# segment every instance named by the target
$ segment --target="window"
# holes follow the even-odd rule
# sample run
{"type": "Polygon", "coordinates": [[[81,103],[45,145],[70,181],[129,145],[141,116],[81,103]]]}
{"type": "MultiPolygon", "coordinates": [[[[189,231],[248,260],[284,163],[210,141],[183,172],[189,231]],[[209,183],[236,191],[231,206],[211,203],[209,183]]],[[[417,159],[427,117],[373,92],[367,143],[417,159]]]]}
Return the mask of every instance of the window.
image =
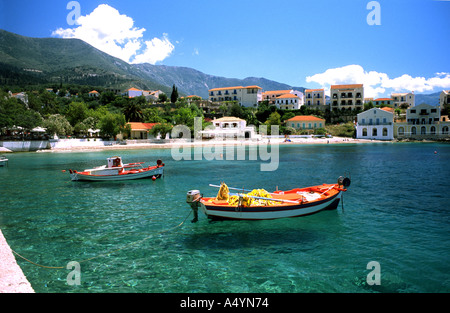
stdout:
{"type": "Polygon", "coordinates": [[[377,128],[373,128],[372,132],[372,136],[375,137],[377,136],[377,128]]]}
{"type": "Polygon", "coordinates": [[[435,126],[432,126],[430,130],[431,134],[435,135],[436,134],[436,130],[435,126]]]}
{"type": "Polygon", "coordinates": [[[382,132],[383,137],[387,137],[388,136],[388,132],[387,128],[383,128],[383,134],[382,132]]]}
{"type": "Polygon", "coordinates": [[[448,134],[449,132],[449,127],[448,126],[444,126],[442,130],[443,135],[444,134],[448,134]]]}
{"type": "Polygon", "coordinates": [[[311,129],[312,127],[311,123],[308,123],[308,128],[311,129]]]}
{"type": "Polygon", "coordinates": [[[416,135],[417,133],[416,127],[412,127],[411,129],[411,133],[412,135],[416,135]]]}
{"type": "Polygon", "coordinates": [[[403,127],[399,127],[398,131],[398,135],[401,136],[405,135],[404,134],[404,128],[403,127]]]}
{"type": "Polygon", "coordinates": [[[367,128],[364,128],[362,134],[363,137],[366,137],[367,135],[367,128]]]}
{"type": "Polygon", "coordinates": [[[425,135],[426,133],[426,128],[427,127],[423,126],[421,128],[421,135],[425,135]]]}

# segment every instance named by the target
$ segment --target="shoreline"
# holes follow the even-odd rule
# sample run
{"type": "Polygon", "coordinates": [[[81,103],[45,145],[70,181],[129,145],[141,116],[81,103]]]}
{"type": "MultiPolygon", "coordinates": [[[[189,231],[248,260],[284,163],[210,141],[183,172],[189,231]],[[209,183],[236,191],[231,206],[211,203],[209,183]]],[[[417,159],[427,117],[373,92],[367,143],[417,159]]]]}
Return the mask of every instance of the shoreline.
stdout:
{"type": "Polygon", "coordinates": [[[20,267],[17,263],[12,251],[0,229],[0,293],[33,293],[35,292],[20,267]]]}
{"type": "Polygon", "coordinates": [[[217,146],[243,146],[248,146],[271,145],[275,144],[282,145],[320,145],[359,144],[382,143],[393,143],[393,141],[372,140],[341,137],[335,137],[331,138],[292,138],[290,142],[286,142],[284,138],[256,141],[216,140],[182,141],[178,141],[167,143],[135,143],[123,145],[85,146],[73,146],[61,148],[54,148],[35,151],[40,153],[47,152],[87,152],[109,150],[128,150],[151,149],[166,149],[188,147],[196,147],[200,146],[204,147],[217,146]]]}

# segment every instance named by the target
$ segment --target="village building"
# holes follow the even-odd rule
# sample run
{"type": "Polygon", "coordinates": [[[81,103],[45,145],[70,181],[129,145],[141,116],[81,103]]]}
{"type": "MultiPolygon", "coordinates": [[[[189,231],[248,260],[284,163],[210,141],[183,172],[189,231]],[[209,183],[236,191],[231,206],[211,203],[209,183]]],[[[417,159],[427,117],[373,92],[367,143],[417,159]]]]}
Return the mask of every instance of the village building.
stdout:
{"type": "Polygon", "coordinates": [[[305,96],[304,103],[307,108],[314,109],[319,109],[323,111],[327,108],[326,103],[326,101],[324,89],[309,89],[305,90],[305,96]]]}
{"type": "Polygon", "coordinates": [[[221,118],[212,120],[212,125],[207,127],[206,129],[200,132],[201,137],[207,139],[215,139],[219,138],[228,139],[255,139],[259,137],[259,135],[257,135],[253,126],[247,126],[245,120],[234,117],[223,117],[221,118]]]}
{"type": "Polygon", "coordinates": [[[393,112],[388,108],[372,108],[357,115],[356,134],[356,138],[360,139],[383,140],[394,140],[394,128],[393,124],[394,116],[393,112]]]}
{"type": "Polygon", "coordinates": [[[257,107],[262,100],[262,88],[258,86],[249,86],[245,87],[241,86],[234,87],[228,87],[209,89],[209,100],[212,102],[223,102],[227,101],[229,102],[236,101],[240,105],[246,107],[257,107]]]}
{"type": "Polygon", "coordinates": [[[406,121],[402,122],[396,123],[394,129],[394,137],[401,139],[438,139],[450,136],[449,135],[450,121],[441,121],[441,115],[439,106],[432,106],[424,103],[413,107],[406,110],[406,121]]]}
{"type": "Polygon", "coordinates": [[[262,101],[268,101],[269,105],[276,105],[277,103],[277,98],[284,95],[288,94],[295,95],[300,99],[299,106],[300,108],[303,104],[304,100],[304,95],[302,92],[295,90],[291,89],[289,90],[278,90],[266,91],[262,93],[262,101]]]}
{"type": "Polygon", "coordinates": [[[126,95],[128,98],[132,98],[142,96],[143,94],[143,90],[140,90],[136,88],[131,88],[126,91],[126,95]]]}
{"type": "Polygon", "coordinates": [[[98,91],[94,90],[93,90],[91,91],[90,91],[88,95],[90,96],[88,97],[100,97],[100,93],[98,91]]]}
{"type": "Polygon", "coordinates": [[[126,124],[131,126],[130,140],[131,139],[151,139],[155,137],[149,133],[150,131],[157,123],[148,123],[134,122],[130,122],[126,124]]]}
{"type": "Polygon", "coordinates": [[[301,98],[294,94],[288,93],[277,97],[275,103],[276,107],[283,110],[298,110],[303,104],[302,98],[301,98]]]}
{"type": "Polygon", "coordinates": [[[372,103],[376,106],[393,106],[394,104],[394,100],[391,98],[379,98],[372,101],[372,103]]]}
{"type": "Polygon", "coordinates": [[[347,85],[332,85],[330,93],[331,110],[335,111],[340,110],[353,110],[358,109],[363,110],[364,92],[363,84],[349,84],[347,85]]]}
{"type": "Polygon", "coordinates": [[[446,106],[450,105],[450,90],[443,90],[440,94],[439,105],[440,103],[440,109],[443,110],[445,106],[446,106]]]}
{"type": "Polygon", "coordinates": [[[291,127],[298,130],[314,130],[320,128],[324,128],[325,126],[325,119],[320,118],[313,116],[296,116],[292,118],[287,120],[286,121],[286,126],[291,127]]]}
{"type": "Polygon", "coordinates": [[[415,106],[415,96],[414,92],[409,92],[411,93],[392,93],[391,96],[392,101],[393,99],[393,104],[394,108],[398,108],[403,107],[409,108],[415,106]]]}

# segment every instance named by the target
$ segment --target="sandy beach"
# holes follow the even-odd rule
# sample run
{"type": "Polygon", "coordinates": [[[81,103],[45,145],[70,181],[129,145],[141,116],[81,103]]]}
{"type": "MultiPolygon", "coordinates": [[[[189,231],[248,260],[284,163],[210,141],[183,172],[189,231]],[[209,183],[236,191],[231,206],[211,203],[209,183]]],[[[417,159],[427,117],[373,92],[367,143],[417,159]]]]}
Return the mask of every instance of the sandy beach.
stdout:
{"type": "Polygon", "coordinates": [[[331,138],[290,138],[288,142],[284,138],[268,139],[263,139],[258,141],[252,140],[197,140],[193,141],[175,140],[168,142],[155,143],[142,141],[140,142],[132,141],[125,144],[100,145],[92,146],[87,145],[83,146],[78,145],[74,146],[67,146],[60,148],[56,148],[39,150],[36,152],[80,152],[85,151],[85,152],[101,150],[122,150],[145,149],[166,149],[186,147],[211,146],[223,145],[224,146],[237,145],[241,146],[272,145],[276,144],[281,145],[296,145],[337,144],[353,144],[376,143],[386,143],[386,141],[369,140],[349,138],[339,137],[333,137],[331,138]]]}

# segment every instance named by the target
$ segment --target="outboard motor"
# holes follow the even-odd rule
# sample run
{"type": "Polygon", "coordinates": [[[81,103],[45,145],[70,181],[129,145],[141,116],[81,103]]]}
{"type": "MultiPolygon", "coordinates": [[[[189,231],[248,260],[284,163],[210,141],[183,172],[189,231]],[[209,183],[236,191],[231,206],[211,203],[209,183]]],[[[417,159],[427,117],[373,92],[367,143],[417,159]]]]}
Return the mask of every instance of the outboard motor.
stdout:
{"type": "Polygon", "coordinates": [[[341,176],[338,179],[338,184],[339,186],[343,186],[346,189],[350,186],[351,182],[350,178],[341,176]]]}
{"type": "Polygon", "coordinates": [[[190,222],[194,223],[198,221],[198,209],[200,205],[200,200],[202,197],[202,196],[199,190],[192,190],[187,192],[187,196],[186,201],[191,207],[194,213],[194,219],[190,222]]]}

